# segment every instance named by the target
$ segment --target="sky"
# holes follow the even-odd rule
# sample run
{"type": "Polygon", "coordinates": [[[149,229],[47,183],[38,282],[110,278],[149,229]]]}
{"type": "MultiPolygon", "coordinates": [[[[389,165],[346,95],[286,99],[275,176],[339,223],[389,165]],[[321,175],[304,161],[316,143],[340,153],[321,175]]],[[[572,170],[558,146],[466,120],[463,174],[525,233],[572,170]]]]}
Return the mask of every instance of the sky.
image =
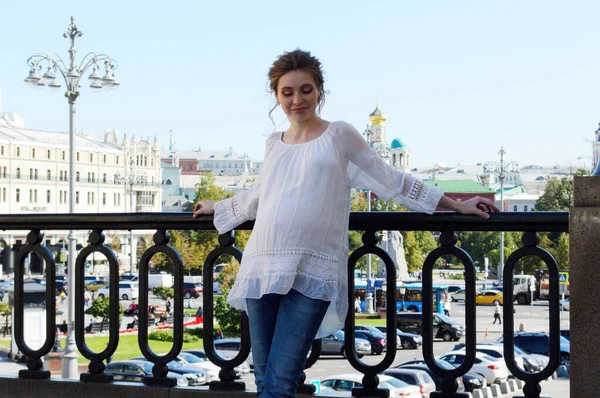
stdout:
{"type": "Polygon", "coordinates": [[[79,61],[89,52],[106,53],[118,61],[119,90],[93,93],[85,81],[77,103],[76,126],[101,138],[105,128],[117,128],[120,136],[157,137],[162,148],[168,148],[170,129],[177,149],[225,150],[231,145],[237,151],[262,160],[266,135],[287,128],[285,116],[279,109],[274,112],[275,124],[267,116],[275,101],[267,90],[267,70],[279,54],[299,48],[311,51],[323,64],[326,75],[325,87],[329,92],[322,115],[326,120],[345,120],[364,132],[377,102],[387,116],[387,142],[398,136],[411,151],[413,167],[428,166],[440,161],[450,166],[499,160],[500,146],[506,151],[505,160],[527,164],[591,166],[591,143],[600,118],[600,1],[511,0],[501,1],[312,1],[122,1],[84,2],[31,0],[26,2],[4,1],[0,9],[0,88],[2,92],[2,111],[19,113],[29,128],[57,131],[68,130],[68,104],[62,93],[27,88],[23,82],[29,71],[26,61],[32,54],[55,52],[67,60],[69,41],[61,36],[73,16],[84,37],[76,41],[79,61]]]}

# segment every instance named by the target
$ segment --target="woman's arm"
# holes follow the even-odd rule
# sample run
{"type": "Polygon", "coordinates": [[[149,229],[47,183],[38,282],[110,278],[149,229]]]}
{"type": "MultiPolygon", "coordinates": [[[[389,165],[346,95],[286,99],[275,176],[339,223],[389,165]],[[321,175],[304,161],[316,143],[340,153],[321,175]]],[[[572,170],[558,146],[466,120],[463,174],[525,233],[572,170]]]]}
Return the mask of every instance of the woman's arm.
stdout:
{"type": "Polygon", "coordinates": [[[487,219],[491,216],[487,213],[492,212],[498,212],[499,210],[491,200],[477,196],[465,201],[456,201],[445,196],[442,196],[439,202],[439,206],[462,214],[478,215],[482,218],[487,219]]]}

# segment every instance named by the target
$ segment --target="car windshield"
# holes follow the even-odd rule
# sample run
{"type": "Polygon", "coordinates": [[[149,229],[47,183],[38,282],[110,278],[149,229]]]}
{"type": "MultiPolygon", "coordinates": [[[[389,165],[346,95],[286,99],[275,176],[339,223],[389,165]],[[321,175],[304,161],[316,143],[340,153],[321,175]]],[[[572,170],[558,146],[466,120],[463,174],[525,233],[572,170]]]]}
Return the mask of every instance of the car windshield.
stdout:
{"type": "Polygon", "coordinates": [[[206,361],[192,354],[190,354],[180,353],[181,357],[187,362],[191,364],[200,363],[206,361]]]}
{"type": "Polygon", "coordinates": [[[452,319],[444,314],[439,313],[437,314],[436,314],[440,319],[449,324],[453,324],[455,322],[452,319]]]}
{"type": "Polygon", "coordinates": [[[404,388],[408,386],[408,384],[398,379],[391,377],[390,378],[380,383],[380,387],[385,383],[390,385],[395,388],[404,388]]]}
{"type": "Polygon", "coordinates": [[[171,361],[166,365],[170,368],[180,368],[184,366],[175,361],[171,361]]]}
{"type": "Polygon", "coordinates": [[[565,336],[560,335],[560,340],[561,344],[566,344],[570,345],[570,341],[564,337],[565,336]]]}
{"type": "Polygon", "coordinates": [[[150,362],[144,362],[139,364],[143,369],[146,373],[151,374],[152,374],[152,370],[154,365],[150,362]]]}
{"type": "Polygon", "coordinates": [[[530,353],[523,349],[515,345],[514,348],[515,353],[523,355],[526,355],[530,354],[530,353]]]}
{"type": "Polygon", "coordinates": [[[335,336],[339,339],[342,340],[344,340],[344,332],[340,330],[340,331],[335,332],[334,335],[335,336]]]}

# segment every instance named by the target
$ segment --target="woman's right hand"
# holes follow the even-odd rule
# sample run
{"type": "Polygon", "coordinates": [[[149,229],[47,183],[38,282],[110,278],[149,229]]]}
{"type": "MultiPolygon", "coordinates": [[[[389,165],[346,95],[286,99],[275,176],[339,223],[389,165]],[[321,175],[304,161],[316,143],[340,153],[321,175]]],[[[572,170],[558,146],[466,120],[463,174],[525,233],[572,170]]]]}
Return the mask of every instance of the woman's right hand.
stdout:
{"type": "Polygon", "coordinates": [[[210,215],[214,214],[214,208],[215,202],[210,200],[202,200],[200,201],[199,201],[195,204],[193,218],[196,218],[202,215],[210,215]]]}

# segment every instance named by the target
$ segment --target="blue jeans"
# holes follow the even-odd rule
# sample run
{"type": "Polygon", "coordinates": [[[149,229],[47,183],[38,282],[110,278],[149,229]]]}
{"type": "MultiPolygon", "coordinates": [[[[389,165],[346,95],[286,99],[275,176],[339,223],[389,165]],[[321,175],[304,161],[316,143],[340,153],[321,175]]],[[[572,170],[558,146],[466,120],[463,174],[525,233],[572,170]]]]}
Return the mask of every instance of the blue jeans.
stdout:
{"type": "Polygon", "coordinates": [[[258,299],[247,299],[247,306],[256,386],[258,397],[271,398],[296,397],[296,391],[313,341],[329,306],[330,302],[306,297],[297,291],[292,289],[287,295],[273,294],[267,294],[258,299]]]}

